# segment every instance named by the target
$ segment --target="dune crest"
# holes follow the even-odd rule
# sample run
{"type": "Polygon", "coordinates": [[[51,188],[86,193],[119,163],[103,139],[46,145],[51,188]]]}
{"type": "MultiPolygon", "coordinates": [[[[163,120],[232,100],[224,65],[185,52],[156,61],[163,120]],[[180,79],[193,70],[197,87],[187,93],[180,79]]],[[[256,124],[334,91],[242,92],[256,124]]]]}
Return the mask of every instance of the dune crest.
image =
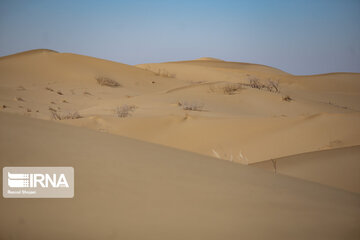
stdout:
{"type": "Polygon", "coordinates": [[[201,61],[225,61],[220,59],[209,57],[202,57],[194,60],[201,61]]]}
{"type": "Polygon", "coordinates": [[[60,53],[54,50],[48,49],[33,49],[35,50],[30,50],[17,53],[1,57],[0,56],[0,60],[6,59],[14,57],[26,56],[29,55],[45,53],[60,53]]]}

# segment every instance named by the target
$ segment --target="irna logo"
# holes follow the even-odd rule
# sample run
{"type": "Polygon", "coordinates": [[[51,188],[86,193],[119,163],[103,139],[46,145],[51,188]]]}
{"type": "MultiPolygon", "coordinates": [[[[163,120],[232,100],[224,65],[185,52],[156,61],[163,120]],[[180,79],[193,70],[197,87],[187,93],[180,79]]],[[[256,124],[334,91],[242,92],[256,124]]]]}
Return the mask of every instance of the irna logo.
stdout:
{"type": "Polygon", "coordinates": [[[3,167],[3,196],[6,198],[72,198],[74,195],[74,167],[3,167]]]}
{"type": "Polygon", "coordinates": [[[40,173],[35,174],[29,173],[31,174],[12,173],[8,172],[8,186],[12,188],[35,188],[39,186],[39,187],[46,188],[50,186],[55,188],[64,187],[69,188],[69,185],[66,178],[64,174],[60,174],[60,176],[57,176],[57,174],[52,174],[52,176],[49,174],[38,174],[40,173]]]}

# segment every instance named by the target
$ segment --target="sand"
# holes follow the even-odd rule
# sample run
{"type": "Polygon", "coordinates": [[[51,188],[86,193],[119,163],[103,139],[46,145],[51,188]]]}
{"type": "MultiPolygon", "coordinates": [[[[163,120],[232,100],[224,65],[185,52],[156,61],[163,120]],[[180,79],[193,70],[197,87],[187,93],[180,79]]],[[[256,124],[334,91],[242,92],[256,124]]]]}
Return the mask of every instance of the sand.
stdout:
{"type": "Polygon", "coordinates": [[[359,225],[360,218],[359,195],[308,182],[274,174],[268,171],[219,160],[209,157],[123,137],[71,126],[9,114],[0,113],[0,148],[1,166],[73,166],[75,170],[75,199],[0,199],[0,239],[198,239],[333,239],[356,239],[360,237],[359,225]]]}
{"type": "Polygon", "coordinates": [[[353,192],[360,193],[360,167],[359,163],[360,159],[360,146],[356,146],[354,147],[339,148],[333,149],[300,154],[256,163],[253,166],[264,168],[277,173],[311,181],[353,192]]]}
{"type": "MultiPolygon", "coordinates": [[[[248,238],[262,238],[266,236],[292,238],[303,232],[309,238],[344,238],[358,235],[359,200],[360,134],[360,73],[333,73],[318,75],[296,76],[268,66],[247,63],[229,62],[209,57],[186,61],[163,63],[151,63],[134,66],[70,53],[60,53],[52,50],[38,49],[0,58],[0,117],[2,149],[1,155],[2,165],[49,165],[49,157],[54,165],[74,165],[80,179],[74,194],[94,197],[92,201],[77,198],[69,201],[49,200],[31,201],[40,210],[40,202],[48,204],[64,203],[57,211],[66,227],[60,231],[50,221],[47,235],[39,231],[40,217],[32,226],[28,219],[33,212],[23,199],[20,209],[25,213],[2,227],[9,236],[15,233],[14,222],[30,224],[23,232],[30,231],[28,236],[47,237],[52,232],[59,231],[59,239],[73,234],[79,237],[110,238],[120,236],[137,239],[148,236],[166,238],[206,238],[224,236],[231,239],[248,238]],[[92,182],[105,197],[97,200],[86,180],[92,182]],[[119,188],[128,190],[124,204],[116,206],[123,193],[119,188]],[[95,183],[85,173],[98,174],[100,183],[95,183]],[[85,221],[84,215],[87,208],[92,209],[92,217],[85,221]],[[114,179],[126,177],[130,181],[123,184],[114,179]],[[106,214],[113,216],[101,223],[95,218],[105,218],[106,214]],[[66,207],[71,208],[73,221],[65,211],[66,207]],[[278,162],[275,176],[271,160],[278,162]],[[102,188],[101,182],[111,184],[111,188],[102,188]],[[179,228],[186,228],[182,236],[179,228]],[[122,218],[121,211],[130,219],[122,218]],[[69,227],[72,222],[79,227],[69,227]],[[135,164],[130,170],[127,164],[135,164]],[[96,222],[101,225],[94,230],[96,222]],[[94,234],[86,235],[86,230],[94,234]],[[100,169],[103,173],[94,173],[100,169]]],[[[12,202],[3,199],[9,206],[4,217],[9,217],[12,202]]]]}

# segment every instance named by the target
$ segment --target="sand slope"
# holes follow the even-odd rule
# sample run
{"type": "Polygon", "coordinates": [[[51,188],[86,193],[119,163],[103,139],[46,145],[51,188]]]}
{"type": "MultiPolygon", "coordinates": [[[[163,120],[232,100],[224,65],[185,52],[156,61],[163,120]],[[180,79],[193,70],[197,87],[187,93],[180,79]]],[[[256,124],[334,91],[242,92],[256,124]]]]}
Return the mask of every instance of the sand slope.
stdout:
{"type": "Polygon", "coordinates": [[[0,150],[1,166],[75,166],[75,199],[0,199],[0,239],[206,239],[359,239],[360,203],[359,195],[279,175],[259,169],[255,169],[199,155],[134,140],[122,137],[64,125],[53,122],[33,119],[10,114],[0,113],[0,150]]]}
{"type": "Polygon", "coordinates": [[[355,146],[353,147],[341,148],[307,153],[271,160],[258,163],[251,165],[253,166],[270,170],[274,172],[276,166],[276,171],[278,174],[282,174],[312,181],[350,191],[360,193],[360,146],[355,146]]]}

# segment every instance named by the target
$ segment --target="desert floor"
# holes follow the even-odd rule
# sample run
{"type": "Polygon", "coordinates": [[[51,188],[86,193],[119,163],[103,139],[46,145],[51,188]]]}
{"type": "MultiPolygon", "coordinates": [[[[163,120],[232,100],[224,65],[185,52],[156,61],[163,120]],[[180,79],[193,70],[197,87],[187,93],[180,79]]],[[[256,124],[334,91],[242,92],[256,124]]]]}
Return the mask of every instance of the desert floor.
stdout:
{"type": "Polygon", "coordinates": [[[29,51],[0,58],[0,166],[73,166],[75,170],[75,199],[0,199],[0,239],[241,239],[360,239],[360,73],[334,73],[306,76],[295,76],[277,69],[262,65],[232,62],[209,58],[178,62],[144,64],[133,66],[80,55],[42,49],[29,51]]]}

